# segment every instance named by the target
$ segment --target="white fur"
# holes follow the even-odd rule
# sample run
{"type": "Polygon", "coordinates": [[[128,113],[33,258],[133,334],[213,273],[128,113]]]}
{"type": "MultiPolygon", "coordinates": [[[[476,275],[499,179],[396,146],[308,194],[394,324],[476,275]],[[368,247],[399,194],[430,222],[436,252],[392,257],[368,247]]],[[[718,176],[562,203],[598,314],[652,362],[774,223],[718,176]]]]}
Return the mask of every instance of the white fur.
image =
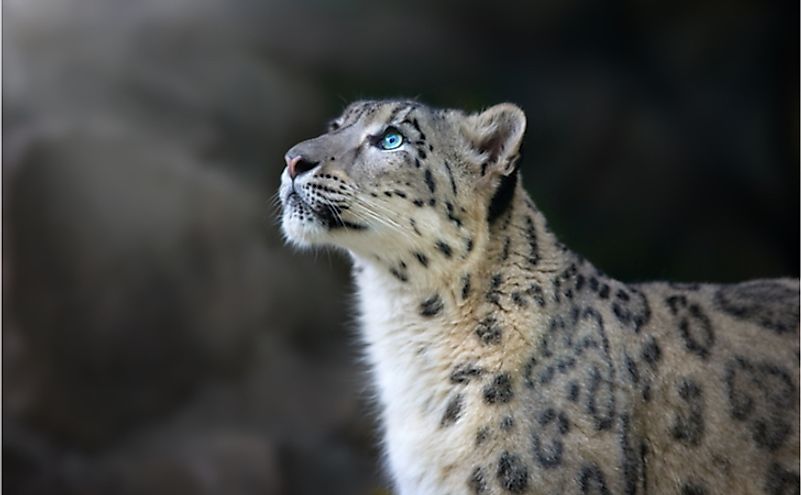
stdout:
{"type": "Polygon", "coordinates": [[[457,458],[469,452],[469,445],[456,447],[472,438],[462,425],[444,432],[439,424],[440,412],[447,400],[448,369],[441,367],[445,350],[436,345],[449,330],[447,322],[437,318],[424,320],[408,309],[419,305],[419,294],[415,299],[382,269],[354,257],[364,269],[356,276],[362,330],[382,412],[386,458],[399,495],[443,494],[448,489],[440,484],[444,481],[432,467],[441,465],[445,458],[457,458]]]}

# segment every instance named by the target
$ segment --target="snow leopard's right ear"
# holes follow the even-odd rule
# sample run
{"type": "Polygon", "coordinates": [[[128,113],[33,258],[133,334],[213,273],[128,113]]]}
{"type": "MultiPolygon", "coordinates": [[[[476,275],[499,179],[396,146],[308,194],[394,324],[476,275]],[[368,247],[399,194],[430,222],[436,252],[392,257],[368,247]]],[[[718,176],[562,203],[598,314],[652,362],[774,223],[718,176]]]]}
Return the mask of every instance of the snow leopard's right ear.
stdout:
{"type": "Polygon", "coordinates": [[[480,113],[468,115],[463,126],[463,130],[470,146],[475,152],[478,163],[481,163],[481,175],[492,174],[509,175],[515,171],[521,143],[526,126],[526,118],[524,112],[516,105],[509,103],[502,103],[487,109],[480,113]]]}

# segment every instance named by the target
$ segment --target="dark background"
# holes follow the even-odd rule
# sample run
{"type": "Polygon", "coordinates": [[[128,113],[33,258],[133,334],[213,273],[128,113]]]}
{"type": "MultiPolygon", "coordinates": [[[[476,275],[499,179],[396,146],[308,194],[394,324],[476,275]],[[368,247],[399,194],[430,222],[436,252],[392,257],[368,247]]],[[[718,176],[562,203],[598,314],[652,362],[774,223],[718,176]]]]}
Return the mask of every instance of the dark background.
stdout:
{"type": "Polygon", "coordinates": [[[282,245],[274,199],[285,149],[315,134],[353,98],[409,96],[434,105],[476,110],[503,100],[523,106],[529,121],[522,166],[527,187],[561,239],[612,275],[630,281],[652,279],[731,281],[764,276],[799,275],[799,3],[757,0],[634,2],[550,0],[534,2],[468,1],[418,2],[247,0],[6,0],[3,5],[3,490],[9,494],[387,494],[381,473],[366,375],[360,367],[347,266],[341,256],[329,252],[295,253],[282,245]]]}

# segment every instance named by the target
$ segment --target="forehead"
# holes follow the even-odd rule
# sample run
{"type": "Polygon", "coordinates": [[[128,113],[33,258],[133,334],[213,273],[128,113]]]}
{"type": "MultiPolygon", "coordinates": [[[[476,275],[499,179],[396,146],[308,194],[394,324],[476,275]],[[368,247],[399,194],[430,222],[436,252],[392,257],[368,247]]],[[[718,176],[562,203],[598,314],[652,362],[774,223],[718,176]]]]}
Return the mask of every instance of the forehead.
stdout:
{"type": "Polygon", "coordinates": [[[343,126],[359,122],[365,123],[382,122],[389,123],[402,121],[412,113],[418,113],[425,107],[421,104],[413,101],[403,100],[362,100],[350,104],[336,120],[339,125],[343,126]]]}

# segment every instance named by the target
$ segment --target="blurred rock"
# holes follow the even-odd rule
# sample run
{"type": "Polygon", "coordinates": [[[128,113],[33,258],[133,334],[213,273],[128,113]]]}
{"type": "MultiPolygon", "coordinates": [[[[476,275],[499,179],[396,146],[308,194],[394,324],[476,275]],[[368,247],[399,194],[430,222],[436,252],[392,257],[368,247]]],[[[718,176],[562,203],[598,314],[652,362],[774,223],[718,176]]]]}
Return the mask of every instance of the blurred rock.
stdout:
{"type": "Polygon", "coordinates": [[[151,443],[137,445],[101,458],[94,458],[77,455],[56,455],[41,448],[36,452],[15,447],[32,444],[31,439],[24,441],[12,432],[10,440],[4,448],[4,457],[11,472],[10,481],[5,481],[4,487],[13,493],[23,495],[101,495],[112,493],[123,495],[155,495],[180,494],[215,495],[219,494],[244,495],[267,495],[285,493],[276,448],[269,440],[251,432],[233,431],[204,431],[178,437],[162,437],[151,443]]]}
{"type": "Polygon", "coordinates": [[[285,493],[275,447],[269,440],[247,432],[230,431],[226,432],[198,432],[193,436],[174,442],[167,438],[162,439],[156,444],[110,461],[112,471],[117,476],[113,493],[136,495],[142,494],[165,495],[188,493],[203,495],[229,494],[236,495],[264,495],[285,493]]]}
{"type": "Polygon", "coordinates": [[[135,422],[166,410],[183,400],[195,385],[214,373],[234,373],[247,361],[247,351],[255,333],[265,330],[265,301],[270,301],[275,291],[270,281],[270,257],[257,196],[214,172],[198,170],[176,151],[124,140],[71,135],[56,141],[36,143],[12,179],[8,219],[14,275],[9,288],[16,320],[47,371],[36,400],[38,404],[27,411],[32,422],[84,447],[108,442],[135,422]]]}

